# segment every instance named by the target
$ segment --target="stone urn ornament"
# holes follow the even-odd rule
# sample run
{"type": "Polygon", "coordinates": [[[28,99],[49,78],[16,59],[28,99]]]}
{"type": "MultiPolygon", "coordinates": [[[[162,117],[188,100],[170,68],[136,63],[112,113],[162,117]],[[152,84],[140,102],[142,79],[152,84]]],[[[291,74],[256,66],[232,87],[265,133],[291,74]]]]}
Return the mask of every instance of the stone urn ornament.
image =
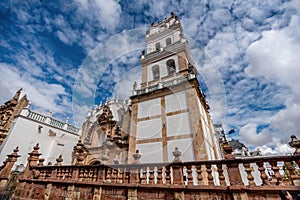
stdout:
{"type": "Polygon", "coordinates": [[[292,135],[291,138],[292,141],[290,142],[289,143],[290,146],[294,148],[295,148],[294,156],[295,155],[300,155],[300,140],[294,135],[292,135]]]}

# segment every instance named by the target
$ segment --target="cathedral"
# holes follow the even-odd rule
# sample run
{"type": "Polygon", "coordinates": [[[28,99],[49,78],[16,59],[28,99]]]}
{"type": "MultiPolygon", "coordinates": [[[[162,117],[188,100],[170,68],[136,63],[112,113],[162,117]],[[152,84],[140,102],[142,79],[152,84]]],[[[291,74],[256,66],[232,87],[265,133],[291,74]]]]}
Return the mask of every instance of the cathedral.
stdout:
{"type": "Polygon", "coordinates": [[[6,144],[11,148],[16,137],[13,133],[22,131],[32,135],[19,143],[32,146],[28,152],[26,168],[12,169],[24,155],[18,147],[10,151],[0,168],[0,198],[16,200],[27,199],[59,199],[126,200],[143,200],[147,199],[160,200],[194,200],[198,199],[251,200],[259,199],[278,200],[281,193],[295,195],[299,193],[300,179],[300,140],[293,135],[289,144],[296,151],[291,155],[267,157],[260,156],[248,158],[245,146],[235,141],[236,145],[244,147],[244,151],[239,158],[234,155],[232,147],[228,143],[222,126],[213,126],[209,113],[209,107],[197,79],[197,70],[191,56],[188,42],[185,38],[178,17],[172,12],[171,16],[151,26],[146,33],[146,50],[142,51],[140,59],[142,75],[140,87],[134,82],[132,94],[128,100],[111,99],[95,107],[88,112],[85,122],[82,124],[81,135],[76,127],[64,122],[34,112],[29,109],[26,96],[20,100],[20,91],[0,108],[0,147],[6,144]],[[67,155],[65,149],[69,152],[71,165],[64,163],[67,155]],[[30,143],[35,139],[41,141],[41,146],[30,143]],[[57,163],[44,164],[50,158],[57,163]],[[57,153],[62,153],[63,155],[52,158],[57,153]]]}
{"type": "Polygon", "coordinates": [[[87,149],[87,158],[84,164],[115,163],[131,163],[133,154],[138,150],[142,156],[141,163],[166,162],[173,162],[173,152],[177,147],[182,153],[181,160],[186,161],[217,160],[222,158],[218,137],[214,129],[209,113],[209,107],[206,100],[205,95],[200,88],[197,78],[197,70],[191,56],[188,41],[185,39],[182,27],[177,16],[172,13],[171,16],[156,24],[152,24],[146,34],[146,50],[142,51],[140,59],[142,71],[141,83],[140,88],[133,82],[133,91],[129,101],[122,101],[114,99],[108,101],[103,105],[99,105],[88,113],[86,120],[83,124],[82,129],[81,141],[87,149]]]}

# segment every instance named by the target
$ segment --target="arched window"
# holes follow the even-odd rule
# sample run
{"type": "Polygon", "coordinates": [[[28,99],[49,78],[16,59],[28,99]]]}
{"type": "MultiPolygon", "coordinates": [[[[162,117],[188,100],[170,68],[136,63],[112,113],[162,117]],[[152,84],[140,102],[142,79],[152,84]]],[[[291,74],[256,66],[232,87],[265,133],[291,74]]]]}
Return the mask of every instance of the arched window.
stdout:
{"type": "Polygon", "coordinates": [[[175,68],[176,70],[175,66],[175,62],[174,59],[171,59],[166,62],[168,73],[168,75],[171,75],[175,73],[175,68]]]}
{"type": "Polygon", "coordinates": [[[160,74],[159,67],[158,65],[155,65],[152,67],[153,79],[156,80],[160,78],[160,74]]]}
{"type": "Polygon", "coordinates": [[[171,38],[167,38],[166,41],[166,46],[170,45],[172,43],[171,38]]]}
{"type": "Polygon", "coordinates": [[[160,43],[158,41],[155,45],[156,50],[159,51],[160,49],[160,43]]]}

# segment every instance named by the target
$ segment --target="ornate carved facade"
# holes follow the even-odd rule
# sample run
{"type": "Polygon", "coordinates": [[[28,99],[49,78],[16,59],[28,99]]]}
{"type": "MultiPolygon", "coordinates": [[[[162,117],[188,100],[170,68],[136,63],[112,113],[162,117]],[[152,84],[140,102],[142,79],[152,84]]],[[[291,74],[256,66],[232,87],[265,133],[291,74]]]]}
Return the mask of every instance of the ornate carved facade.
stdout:
{"type": "Polygon", "coordinates": [[[28,106],[29,102],[27,99],[26,95],[20,98],[20,96],[22,89],[19,89],[16,93],[12,99],[4,103],[0,108],[0,145],[2,144],[7,135],[12,124],[12,122],[16,115],[20,114],[20,113],[23,108],[28,106]]]}
{"type": "MultiPolygon", "coordinates": [[[[85,122],[83,123],[82,130],[81,143],[85,145],[86,151],[86,155],[85,164],[94,165],[102,163],[104,164],[121,163],[127,163],[128,140],[129,130],[130,113],[130,109],[126,102],[116,100],[106,101],[105,105],[101,105],[90,111],[85,122]]],[[[75,158],[73,163],[76,163],[75,158]]]]}

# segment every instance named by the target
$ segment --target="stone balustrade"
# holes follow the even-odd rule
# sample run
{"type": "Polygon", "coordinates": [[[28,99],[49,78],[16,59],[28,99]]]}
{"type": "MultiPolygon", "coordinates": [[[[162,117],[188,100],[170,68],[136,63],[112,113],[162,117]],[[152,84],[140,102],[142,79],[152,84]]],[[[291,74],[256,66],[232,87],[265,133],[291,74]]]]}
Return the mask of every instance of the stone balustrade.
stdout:
{"type": "Polygon", "coordinates": [[[77,134],[79,130],[80,129],[68,123],[68,118],[66,122],[63,122],[55,119],[50,116],[47,116],[34,112],[27,108],[24,108],[21,113],[21,115],[33,120],[36,121],[52,126],[56,128],[63,129],[73,133],[77,134]]]}
{"type": "Polygon", "coordinates": [[[112,165],[84,166],[86,165],[58,166],[35,166],[30,169],[34,172],[31,178],[36,180],[59,181],[67,182],[66,181],[82,183],[107,183],[126,184],[131,183],[144,185],[176,185],[200,187],[203,186],[232,186],[236,185],[251,186],[269,186],[273,187],[280,186],[300,186],[299,154],[294,156],[264,157],[226,160],[203,161],[179,163],[162,163],[140,164],[124,165],[120,164],[112,165]],[[229,172],[232,167],[239,166],[235,169],[235,173],[229,172]]]}
{"type": "MultiPolygon", "coordinates": [[[[82,165],[85,158],[85,153],[83,144],[79,141],[74,148],[76,161],[75,165],[62,165],[63,161],[62,155],[56,159],[57,163],[52,166],[43,166],[44,159],[40,157],[39,148],[38,144],[34,147],[28,158],[28,163],[23,173],[18,177],[18,181],[16,189],[11,199],[102,199],[127,199],[131,200],[146,199],[225,199],[243,200],[262,199],[274,200],[279,199],[279,192],[283,190],[288,190],[294,197],[300,192],[300,156],[299,152],[300,142],[295,136],[292,136],[292,141],[289,145],[297,149],[293,155],[283,156],[242,158],[237,159],[231,156],[232,149],[225,146],[225,159],[221,160],[186,162],[182,162],[180,158],[181,153],[177,147],[173,153],[175,157],[174,162],[170,163],[140,163],[141,156],[137,150],[133,156],[134,160],[132,164],[94,165],[82,165]]],[[[2,179],[2,192],[4,188],[4,184],[8,178],[8,173],[15,161],[9,158],[14,157],[18,157],[16,149],[14,154],[8,156],[7,164],[1,169],[2,179]]]]}

